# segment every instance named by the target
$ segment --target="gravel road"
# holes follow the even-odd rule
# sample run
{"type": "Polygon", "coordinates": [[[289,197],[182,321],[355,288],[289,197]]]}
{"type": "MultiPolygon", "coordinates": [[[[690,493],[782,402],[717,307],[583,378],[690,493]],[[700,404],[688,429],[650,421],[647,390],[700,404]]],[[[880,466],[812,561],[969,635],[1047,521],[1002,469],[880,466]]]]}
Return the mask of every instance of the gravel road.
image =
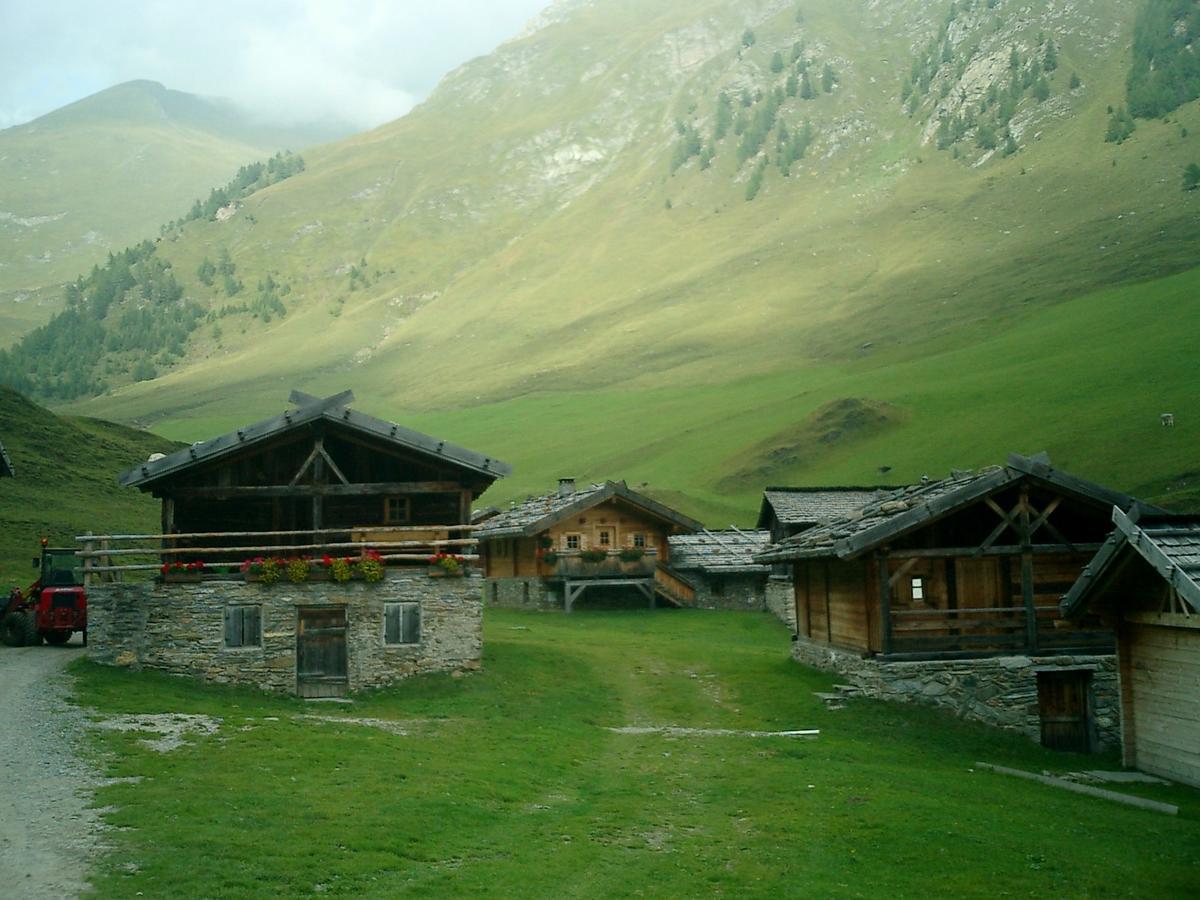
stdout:
{"type": "Polygon", "coordinates": [[[86,719],[82,712],[68,703],[66,664],[85,653],[76,635],[66,647],[0,647],[0,850],[0,896],[16,898],[62,898],[78,896],[86,887],[85,873],[100,844],[99,812],[87,809],[100,776],[80,759],[86,719]]]}

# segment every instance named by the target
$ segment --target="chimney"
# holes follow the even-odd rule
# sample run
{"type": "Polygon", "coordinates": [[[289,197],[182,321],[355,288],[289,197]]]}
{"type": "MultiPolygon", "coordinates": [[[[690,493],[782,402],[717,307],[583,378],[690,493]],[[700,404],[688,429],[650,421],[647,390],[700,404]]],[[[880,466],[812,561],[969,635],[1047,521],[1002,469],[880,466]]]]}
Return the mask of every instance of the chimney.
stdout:
{"type": "Polygon", "coordinates": [[[558,478],[558,497],[566,497],[575,493],[575,479],[571,477],[558,478]]]}

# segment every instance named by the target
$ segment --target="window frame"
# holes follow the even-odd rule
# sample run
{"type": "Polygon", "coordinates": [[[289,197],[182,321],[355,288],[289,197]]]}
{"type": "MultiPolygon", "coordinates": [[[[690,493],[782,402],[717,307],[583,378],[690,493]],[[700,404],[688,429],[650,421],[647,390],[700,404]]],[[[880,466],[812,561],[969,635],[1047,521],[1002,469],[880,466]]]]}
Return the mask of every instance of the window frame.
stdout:
{"type": "Polygon", "coordinates": [[[925,580],[925,576],[910,576],[910,591],[912,602],[926,602],[926,596],[925,592],[926,588],[925,580]]]}
{"type": "Polygon", "coordinates": [[[384,603],[382,617],[382,642],[385,647],[411,647],[421,644],[423,637],[422,631],[423,619],[420,601],[394,601],[384,603]],[[396,617],[394,631],[390,626],[390,620],[394,613],[396,617]],[[394,633],[396,640],[389,639],[394,633]]]}
{"type": "Polygon", "coordinates": [[[583,537],[582,533],[574,532],[569,532],[562,535],[562,546],[563,550],[568,552],[579,551],[583,549],[583,537]],[[573,539],[575,546],[571,546],[573,539]]]}
{"type": "Polygon", "coordinates": [[[262,604],[237,603],[225,605],[223,619],[223,647],[229,650],[254,650],[263,648],[262,604]],[[247,613],[253,611],[252,624],[252,640],[247,641],[247,613]],[[231,643],[230,638],[236,627],[238,643],[231,643]],[[238,620],[237,626],[233,625],[234,619],[238,620]]]}
{"type": "Polygon", "coordinates": [[[383,501],[383,520],[385,525],[402,525],[411,523],[411,498],[404,496],[384,496],[383,501]],[[402,511],[402,517],[397,518],[393,514],[393,506],[402,511]]]}

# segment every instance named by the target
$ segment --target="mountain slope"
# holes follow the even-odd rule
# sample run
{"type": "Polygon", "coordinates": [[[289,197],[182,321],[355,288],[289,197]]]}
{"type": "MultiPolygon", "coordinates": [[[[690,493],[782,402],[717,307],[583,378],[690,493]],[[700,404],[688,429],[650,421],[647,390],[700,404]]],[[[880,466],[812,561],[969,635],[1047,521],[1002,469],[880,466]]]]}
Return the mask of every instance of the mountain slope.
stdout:
{"type": "Polygon", "coordinates": [[[99,420],[57,416],[9,389],[0,387],[0,435],[16,469],[16,477],[0,481],[0,587],[6,592],[13,585],[25,586],[34,579],[29,570],[29,560],[38,553],[38,540],[45,535],[56,545],[72,546],[74,537],[87,531],[100,532],[152,533],[158,528],[158,504],[153,498],[118,486],[115,474],[157,452],[169,452],[180,445],[160,437],[99,420]]]}
{"type": "MultiPolygon", "coordinates": [[[[596,1],[557,4],[539,28],[451,75],[426,104],[396,123],[307,154],[305,173],[252,195],[227,221],[187,223],[160,244],[188,297],[213,311],[173,370],[77,407],[196,436],[277,406],[288,385],[328,391],[351,385],[365,405],[468,431],[480,446],[519,445],[538,480],[553,476],[550,466],[634,476],[644,464],[658,482],[703,496],[710,509],[741,510],[750,491],[735,476],[762,470],[758,450],[778,432],[806,433],[808,416],[847,399],[895,405],[894,423],[857,441],[853,460],[789,461],[771,480],[825,481],[877,457],[899,477],[1001,459],[1009,449],[1057,448],[1087,474],[1112,473],[1129,485],[1182,476],[1178,454],[1126,464],[1117,445],[1093,445],[1075,422],[1104,423],[1105,396],[1069,391],[1070,404],[1042,386],[1019,407],[1027,426],[964,431],[1010,407],[993,396],[1034,383],[976,349],[984,338],[1037,334],[1068,306],[1084,327],[1092,291],[1147,281],[1127,295],[1186,328],[1197,313],[1169,283],[1152,281],[1196,264],[1197,195],[1179,190],[1200,116],[1194,102],[1114,143],[1104,141],[1113,108],[1124,101],[1135,0],[1055,0],[937,3],[897,0],[705,3],[596,1]],[[227,253],[251,299],[280,284],[284,318],[189,279],[205,260],[227,253]],[[760,402],[772,411],[740,431],[728,417],[760,402]],[[969,374],[978,394],[945,401],[955,379],[969,374]],[[699,453],[673,480],[665,460],[699,453]],[[781,395],[806,397],[794,414],[771,401],[781,395]],[[677,412],[654,420],[655,397],[677,412]],[[967,358],[971,371],[937,368],[967,358]]],[[[1095,357],[1080,358],[1067,329],[1059,353],[1028,365],[1072,385],[1102,369],[1095,357]]],[[[1103,345],[1101,359],[1153,359],[1170,334],[1145,345],[1103,345]]],[[[1137,387],[1115,385],[1118,408],[1129,408],[1137,387]]],[[[1190,408],[1187,395],[1146,399],[1190,408]]]]}
{"type": "Polygon", "coordinates": [[[267,128],[252,122],[226,102],[169,90],[154,82],[137,81],[118,85],[25,124],[0,131],[0,334],[0,346],[16,339],[33,324],[41,323],[61,304],[60,285],[102,261],[108,253],[158,233],[161,224],[182,214],[196,197],[229,180],[238,167],[290,147],[294,149],[348,133],[345,128],[267,128]]]}

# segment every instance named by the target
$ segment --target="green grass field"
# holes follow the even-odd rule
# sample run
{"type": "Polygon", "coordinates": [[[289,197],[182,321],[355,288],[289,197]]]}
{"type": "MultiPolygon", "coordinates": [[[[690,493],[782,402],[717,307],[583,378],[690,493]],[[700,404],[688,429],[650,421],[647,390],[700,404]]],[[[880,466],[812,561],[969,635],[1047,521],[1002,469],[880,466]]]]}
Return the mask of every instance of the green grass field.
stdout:
{"type": "Polygon", "coordinates": [[[1200,881],[1200,793],[1185,788],[1139,787],[1136,793],[1179,805],[1178,818],[1145,812],[973,769],[976,760],[1054,773],[1113,765],[1116,759],[1054,754],[1031,742],[923,708],[854,700],[843,710],[827,710],[813,692],[830,688],[831,679],[790,662],[786,629],[767,614],[690,611],[527,613],[486,610],[484,670],[464,678],[419,677],[390,690],[359,696],[351,707],[304,702],[77,663],[74,693],[97,714],[183,712],[218,716],[220,731],[164,755],[145,748],[133,733],[97,732],[96,747],[109,775],[143,780],[99,789],[95,802],[114,829],[93,877],[98,896],[445,896],[603,897],[787,896],[1187,896],[1200,881]],[[608,730],[629,725],[771,731],[818,728],[819,738],[629,735],[608,730]],[[309,716],[381,718],[403,726],[404,734],[309,716]]]}

